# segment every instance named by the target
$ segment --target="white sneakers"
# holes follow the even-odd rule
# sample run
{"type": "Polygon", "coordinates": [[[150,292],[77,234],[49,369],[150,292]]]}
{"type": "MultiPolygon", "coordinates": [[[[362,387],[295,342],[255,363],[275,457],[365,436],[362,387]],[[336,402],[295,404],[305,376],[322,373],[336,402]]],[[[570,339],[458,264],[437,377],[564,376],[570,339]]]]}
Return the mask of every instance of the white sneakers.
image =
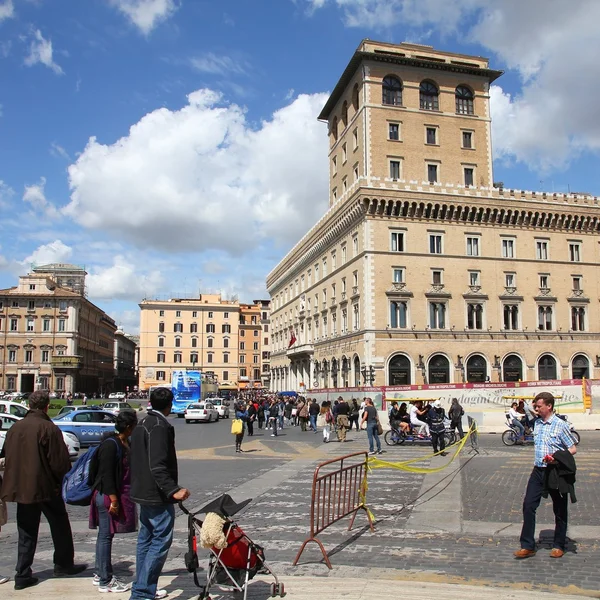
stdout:
{"type": "Polygon", "coordinates": [[[130,584],[127,584],[120,581],[117,578],[113,577],[109,584],[105,585],[98,584],[98,591],[101,593],[124,593],[130,590],[130,584]]]}

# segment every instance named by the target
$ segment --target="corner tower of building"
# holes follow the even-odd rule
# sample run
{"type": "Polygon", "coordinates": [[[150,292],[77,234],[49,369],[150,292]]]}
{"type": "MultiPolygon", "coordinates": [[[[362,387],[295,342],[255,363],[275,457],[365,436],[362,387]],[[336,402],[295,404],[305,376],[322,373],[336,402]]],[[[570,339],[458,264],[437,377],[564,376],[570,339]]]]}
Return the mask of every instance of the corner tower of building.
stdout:
{"type": "Polygon", "coordinates": [[[318,118],[329,122],[330,206],[349,196],[359,187],[377,187],[384,183],[491,187],[493,183],[491,129],[489,102],[489,86],[503,72],[490,69],[488,59],[440,51],[428,46],[404,43],[397,45],[367,40],[363,40],[355,52],[318,118]]]}

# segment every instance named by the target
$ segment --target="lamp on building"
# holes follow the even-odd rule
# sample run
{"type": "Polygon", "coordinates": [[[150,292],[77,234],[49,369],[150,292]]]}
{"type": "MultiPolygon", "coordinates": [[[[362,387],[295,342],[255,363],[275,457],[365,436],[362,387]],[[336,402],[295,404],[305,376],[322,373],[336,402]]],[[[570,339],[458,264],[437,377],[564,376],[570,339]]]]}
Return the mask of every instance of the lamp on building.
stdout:
{"type": "Polygon", "coordinates": [[[369,373],[368,378],[369,376],[369,381],[370,385],[373,385],[375,378],[375,370],[373,366],[371,366],[373,365],[369,366],[369,373]]]}
{"type": "Polygon", "coordinates": [[[455,364],[455,368],[458,369],[462,369],[463,367],[463,357],[460,355],[458,355],[457,358],[457,363],[455,364]]]}
{"type": "Polygon", "coordinates": [[[500,356],[496,355],[494,357],[494,362],[493,367],[498,370],[502,369],[501,368],[500,360],[500,356]]]}
{"type": "Polygon", "coordinates": [[[600,355],[596,355],[596,361],[595,366],[596,368],[600,368],[600,355]]]}
{"type": "Polygon", "coordinates": [[[418,368],[422,371],[422,375],[425,376],[426,366],[425,368],[424,360],[423,362],[424,356],[419,354],[417,368],[418,368]]]}

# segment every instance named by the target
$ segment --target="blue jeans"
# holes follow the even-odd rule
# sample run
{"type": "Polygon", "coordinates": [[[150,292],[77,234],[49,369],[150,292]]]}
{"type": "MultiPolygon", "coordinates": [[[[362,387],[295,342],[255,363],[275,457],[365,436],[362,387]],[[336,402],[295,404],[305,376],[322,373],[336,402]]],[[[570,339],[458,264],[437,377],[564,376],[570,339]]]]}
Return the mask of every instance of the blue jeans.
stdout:
{"type": "Polygon", "coordinates": [[[98,532],[96,546],[95,573],[100,577],[100,585],[108,585],[113,577],[113,570],[111,557],[112,551],[112,543],[114,535],[110,531],[110,516],[105,505],[105,496],[99,492],[95,498],[95,503],[98,514],[98,532]]]}
{"type": "Polygon", "coordinates": [[[136,561],[136,579],[132,586],[131,600],[144,599],[153,600],[156,593],[158,580],[166,560],[172,542],[175,517],[174,505],[169,504],[153,506],[140,505],[140,529],[138,537],[136,561]]]}
{"type": "Polygon", "coordinates": [[[284,428],[284,417],[283,413],[280,413],[279,418],[278,416],[279,428],[280,430],[284,428]]]}
{"type": "Polygon", "coordinates": [[[374,440],[376,444],[378,453],[381,450],[381,444],[378,432],[377,421],[372,423],[367,423],[367,431],[369,443],[369,451],[374,453],[374,440]]]}
{"type": "Polygon", "coordinates": [[[317,430],[317,415],[311,415],[313,414],[309,415],[310,427],[312,429],[316,432],[317,430]]]}
{"type": "Polygon", "coordinates": [[[517,429],[519,437],[523,438],[525,434],[525,430],[523,424],[518,419],[514,418],[513,417],[512,422],[513,426],[517,429]]]}
{"type": "Polygon", "coordinates": [[[264,415],[266,426],[269,427],[270,423],[269,424],[270,415],[270,411],[268,410],[264,410],[264,415]]]}

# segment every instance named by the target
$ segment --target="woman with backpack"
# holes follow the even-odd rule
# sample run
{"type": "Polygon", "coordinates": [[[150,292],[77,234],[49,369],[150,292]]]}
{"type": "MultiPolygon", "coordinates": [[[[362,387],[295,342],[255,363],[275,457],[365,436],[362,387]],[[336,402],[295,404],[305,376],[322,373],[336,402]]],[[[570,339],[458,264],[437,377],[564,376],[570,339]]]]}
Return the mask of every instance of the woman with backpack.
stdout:
{"type": "Polygon", "coordinates": [[[448,413],[448,417],[451,421],[450,426],[452,433],[457,428],[461,440],[464,436],[462,425],[462,416],[464,415],[464,411],[462,407],[459,403],[457,398],[452,398],[451,406],[448,413]]]}
{"type": "Polygon", "coordinates": [[[321,406],[320,417],[320,423],[317,423],[322,427],[323,435],[323,441],[325,444],[329,442],[335,419],[331,410],[331,402],[327,401],[324,401],[321,406]]]}
{"type": "Polygon", "coordinates": [[[117,415],[115,426],[116,433],[110,435],[101,443],[90,465],[90,478],[92,493],[89,522],[91,529],[98,528],[95,570],[93,582],[98,588],[99,592],[123,593],[129,590],[129,585],[122,582],[114,576],[111,558],[113,537],[117,533],[130,533],[137,530],[137,517],[135,505],[130,498],[129,438],[137,424],[137,416],[134,410],[123,410],[117,415]]]}

